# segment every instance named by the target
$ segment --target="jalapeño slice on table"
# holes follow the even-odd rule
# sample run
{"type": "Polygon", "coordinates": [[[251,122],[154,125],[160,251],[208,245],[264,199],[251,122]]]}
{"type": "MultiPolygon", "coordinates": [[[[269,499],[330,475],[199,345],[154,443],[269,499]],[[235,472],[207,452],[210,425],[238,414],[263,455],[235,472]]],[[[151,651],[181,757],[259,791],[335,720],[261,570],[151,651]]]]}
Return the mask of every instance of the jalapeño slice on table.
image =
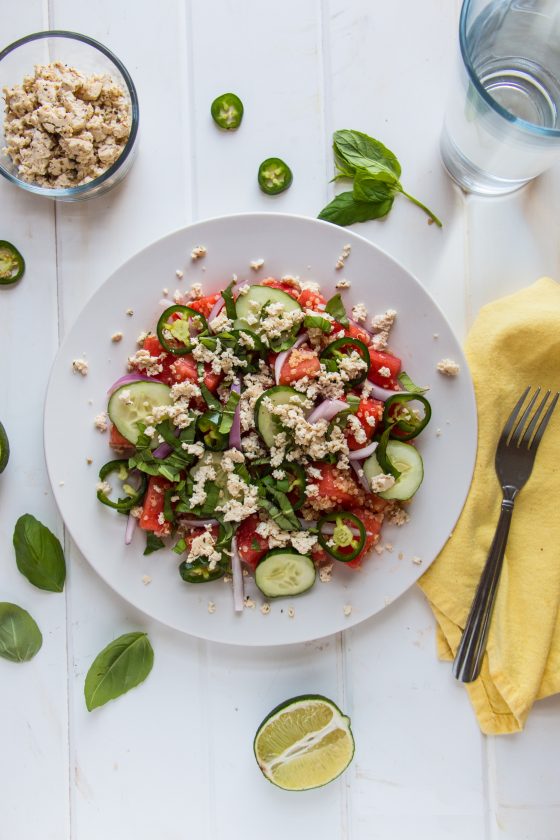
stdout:
{"type": "Polygon", "coordinates": [[[159,341],[166,351],[175,355],[185,355],[193,350],[192,339],[195,335],[208,329],[206,318],[202,314],[187,306],[177,304],[169,307],[163,312],[158,321],[156,330],[159,341]]]}
{"type": "Polygon", "coordinates": [[[345,337],[336,340],[330,344],[321,352],[320,357],[321,361],[324,362],[329,372],[335,372],[339,370],[342,361],[346,358],[350,356],[352,352],[357,352],[364,363],[364,367],[352,378],[347,382],[347,387],[352,388],[364,381],[368,374],[370,366],[370,356],[367,346],[357,338],[345,337]]]}
{"type": "Polygon", "coordinates": [[[20,252],[9,242],[0,240],[0,285],[9,285],[17,282],[23,276],[25,269],[25,262],[20,252]]]}
{"type": "Polygon", "coordinates": [[[242,102],[236,94],[232,93],[225,93],[214,99],[211,105],[211,115],[217,125],[224,130],[234,130],[238,128],[241,123],[243,117],[244,109],[242,102]]]}
{"type": "Polygon", "coordinates": [[[390,436],[406,442],[417,436],[427,425],[431,417],[431,406],[427,399],[419,393],[407,392],[398,392],[386,400],[383,415],[383,422],[386,428],[391,427],[390,436]],[[413,402],[419,402],[423,409],[423,416],[416,410],[408,405],[413,402]]]}
{"type": "Polygon", "coordinates": [[[272,195],[278,194],[288,189],[292,183],[293,179],[293,175],[291,170],[285,162],[278,158],[273,157],[265,160],[261,163],[258,172],[258,182],[261,190],[267,194],[272,195]]]}
{"type": "Polygon", "coordinates": [[[324,515],[318,522],[318,540],[321,546],[326,552],[339,561],[348,562],[356,558],[363,549],[366,541],[366,529],[361,520],[355,515],[346,511],[338,511],[324,515]]]}
{"type": "Polygon", "coordinates": [[[0,421],[0,473],[2,473],[6,467],[8,463],[10,451],[8,438],[4,427],[0,421]]]}
{"type": "Polygon", "coordinates": [[[97,497],[100,502],[120,512],[128,512],[135,506],[139,504],[145,493],[147,485],[147,476],[139,470],[129,470],[127,459],[119,459],[108,462],[102,466],[99,472],[99,482],[110,484],[109,480],[111,476],[120,482],[125,495],[114,501],[108,496],[109,490],[105,491],[100,486],[97,492],[97,497]]]}

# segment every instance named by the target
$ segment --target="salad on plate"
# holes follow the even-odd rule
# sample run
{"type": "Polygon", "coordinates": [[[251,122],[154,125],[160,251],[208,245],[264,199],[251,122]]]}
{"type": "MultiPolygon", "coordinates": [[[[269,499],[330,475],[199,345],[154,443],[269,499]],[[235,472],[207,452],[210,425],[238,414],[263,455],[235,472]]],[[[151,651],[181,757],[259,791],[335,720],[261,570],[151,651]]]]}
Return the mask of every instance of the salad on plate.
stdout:
{"type": "Polygon", "coordinates": [[[357,305],[349,317],[339,292],[327,300],[316,283],[286,277],[265,279],[254,285],[233,282],[217,294],[203,295],[200,285],[165,308],[150,331],[139,336],[139,349],[128,359],[129,372],[111,386],[107,408],[113,457],[100,469],[97,499],[127,517],[124,540],[130,544],[136,526],[146,532],[146,554],[168,545],[178,557],[180,578],[188,584],[210,583],[226,576],[232,580],[235,610],[243,610],[244,576],[250,573],[266,599],[302,594],[339,564],[358,569],[376,546],[384,520],[401,524],[408,518],[404,506],[423,482],[423,462],[414,441],[430,420],[431,408],[423,392],[401,368],[401,361],[387,342],[396,313],[391,309],[374,318],[371,331],[363,327],[365,307],[357,305]]]}

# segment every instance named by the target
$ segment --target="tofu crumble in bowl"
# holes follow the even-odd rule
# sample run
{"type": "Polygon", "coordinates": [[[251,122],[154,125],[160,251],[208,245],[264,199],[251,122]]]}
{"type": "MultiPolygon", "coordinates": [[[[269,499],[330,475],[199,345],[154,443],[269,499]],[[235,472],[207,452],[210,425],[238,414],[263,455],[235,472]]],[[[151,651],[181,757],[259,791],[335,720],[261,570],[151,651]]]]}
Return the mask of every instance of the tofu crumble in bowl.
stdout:
{"type": "Polygon", "coordinates": [[[359,236],[315,220],[277,214],[251,214],[216,219],[190,226],[154,243],[118,270],[91,299],[61,348],[51,375],[45,410],[45,446],[49,474],[58,505],[75,542],[102,577],[120,594],[155,618],[193,635],[228,643],[263,645],[308,641],[336,632],[378,613],[409,588],[434,559],[452,531],[470,484],[476,447],[476,416],[472,384],[461,349],[445,318],[420,284],[393,259],[359,236]],[[60,434],[61,404],[67,416],[75,434],[64,440],[60,434]],[[442,358],[454,361],[454,375],[437,367],[442,358]]]}
{"type": "Polygon", "coordinates": [[[131,168],[135,156],[139,117],[138,99],[133,81],[121,61],[103,45],[87,36],[71,32],[52,30],[32,34],[9,45],[0,52],[0,86],[2,90],[3,115],[0,124],[0,173],[12,183],[32,193],[63,201],[78,201],[101,195],[122,181],[131,168]]]}

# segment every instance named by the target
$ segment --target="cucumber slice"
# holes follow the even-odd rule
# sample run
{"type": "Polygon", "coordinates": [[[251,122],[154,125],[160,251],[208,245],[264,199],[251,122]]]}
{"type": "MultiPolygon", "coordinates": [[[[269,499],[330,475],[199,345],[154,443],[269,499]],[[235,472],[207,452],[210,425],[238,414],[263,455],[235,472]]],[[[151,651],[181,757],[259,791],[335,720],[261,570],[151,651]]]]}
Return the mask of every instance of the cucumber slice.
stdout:
{"type": "Polygon", "coordinates": [[[267,303],[282,303],[286,312],[296,310],[301,310],[300,304],[288,294],[280,289],[261,285],[253,285],[246,294],[238,296],[236,300],[236,307],[237,319],[242,322],[240,327],[239,327],[236,321],[235,327],[240,328],[249,326],[246,319],[249,314],[259,316],[263,306],[267,303]]]}
{"type": "MultiPolygon", "coordinates": [[[[410,444],[394,440],[390,440],[387,444],[386,451],[387,456],[401,474],[392,487],[376,494],[385,499],[406,500],[411,498],[419,487],[423,479],[423,461],[416,448],[410,444]]],[[[372,479],[383,472],[374,452],[365,462],[363,466],[365,476],[370,484],[372,479]]]]}
{"type": "Polygon", "coordinates": [[[0,473],[2,473],[6,467],[9,459],[10,450],[8,438],[4,426],[0,422],[0,473]]]}
{"type": "Polygon", "coordinates": [[[316,569],[311,559],[307,556],[281,549],[277,549],[268,553],[257,566],[255,574],[255,581],[257,586],[266,597],[271,598],[299,595],[312,587],[316,578],[316,569]]]}
{"type": "Polygon", "coordinates": [[[120,433],[133,444],[137,442],[139,434],[137,423],[145,423],[146,419],[151,413],[155,406],[168,405],[172,403],[170,388],[162,382],[139,381],[123,385],[112,394],[109,400],[107,411],[112,422],[120,433]],[[129,395],[127,399],[121,399],[124,391],[128,391],[129,395]]]}
{"type": "Polygon", "coordinates": [[[269,398],[275,406],[286,404],[299,405],[303,407],[305,400],[305,396],[290,386],[275,386],[265,391],[258,399],[255,405],[255,424],[261,436],[266,444],[270,449],[274,444],[274,439],[282,430],[281,421],[271,413],[264,404],[265,398],[269,398]]]}

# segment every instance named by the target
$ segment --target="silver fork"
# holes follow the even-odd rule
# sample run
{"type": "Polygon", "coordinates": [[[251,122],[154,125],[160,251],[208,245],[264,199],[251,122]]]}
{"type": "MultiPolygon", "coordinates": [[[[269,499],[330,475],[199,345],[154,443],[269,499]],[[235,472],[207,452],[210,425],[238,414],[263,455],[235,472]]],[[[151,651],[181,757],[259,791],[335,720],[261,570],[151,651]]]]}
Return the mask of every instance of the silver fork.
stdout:
{"type": "Polygon", "coordinates": [[[535,392],[521,416],[517,419],[530,389],[528,386],[519,399],[505,425],[498,443],[495,459],[496,473],[502,488],[503,498],[497,527],[453,664],[453,674],[460,682],[469,683],[478,677],[486,645],[516,496],[531,476],[537,450],[560,394],[556,392],[539,424],[540,417],[552,392],[547,391],[531,418],[530,414],[540,393],[540,387],[535,392]]]}

